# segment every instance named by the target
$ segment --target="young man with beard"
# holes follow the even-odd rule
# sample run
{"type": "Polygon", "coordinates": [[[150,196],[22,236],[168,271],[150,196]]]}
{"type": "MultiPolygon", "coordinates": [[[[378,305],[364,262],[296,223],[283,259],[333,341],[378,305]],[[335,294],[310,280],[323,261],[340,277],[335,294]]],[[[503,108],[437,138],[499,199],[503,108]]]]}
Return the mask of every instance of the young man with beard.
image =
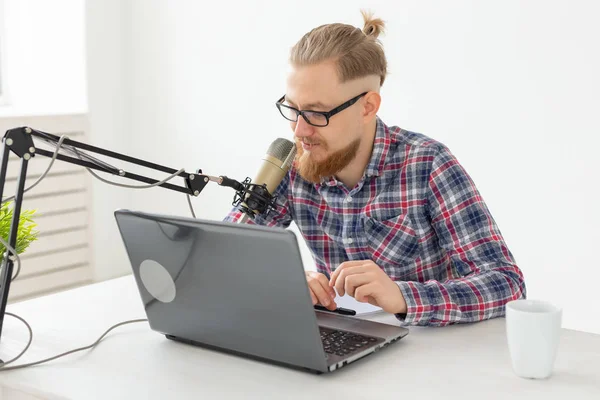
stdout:
{"type": "MultiPolygon", "coordinates": [[[[276,104],[282,116],[290,121],[298,151],[295,163],[274,193],[278,196],[278,209],[266,216],[258,216],[250,223],[283,227],[295,222],[311,250],[318,272],[306,272],[313,303],[336,309],[334,287],[339,295],[348,294],[360,302],[368,302],[394,314],[404,325],[440,325],[479,321],[504,315],[506,302],[526,296],[523,276],[487,207],[470,177],[446,146],[424,135],[385,124],[377,115],[381,101],[380,88],[385,81],[387,62],[378,37],[384,27],[384,22],[363,13],[365,21],[363,30],[344,24],[331,24],[318,27],[309,32],[292,48],[290,56],[291,72],[288,76],[286,93],[276,104]]],[[[241,211],[234,209],[225,220],[234,222],[242,217],[241,211]]]]}

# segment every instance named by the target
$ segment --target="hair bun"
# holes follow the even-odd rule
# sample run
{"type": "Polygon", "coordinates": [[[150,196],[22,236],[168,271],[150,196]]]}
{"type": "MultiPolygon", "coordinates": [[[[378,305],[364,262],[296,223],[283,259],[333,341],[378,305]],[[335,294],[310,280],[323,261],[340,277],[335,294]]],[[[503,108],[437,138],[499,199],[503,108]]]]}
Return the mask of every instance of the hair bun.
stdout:
{"type": "Polygon", "coordinates": [[[372,12],[368,12],[364,10],[360,10],[364,20],[364,26],[362,30],[365,35],[373,37],[375,39],[382,33],[384,32],[385,28],[385,23],[382,19],[378,18],[374,18],[372,12]]]}

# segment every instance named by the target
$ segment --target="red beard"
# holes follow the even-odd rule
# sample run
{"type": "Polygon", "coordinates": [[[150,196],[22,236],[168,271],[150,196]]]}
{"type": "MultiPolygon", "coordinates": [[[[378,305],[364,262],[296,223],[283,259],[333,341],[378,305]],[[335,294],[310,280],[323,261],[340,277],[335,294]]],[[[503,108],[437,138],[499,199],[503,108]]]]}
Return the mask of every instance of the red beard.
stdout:
{"type": "MultiPolygon", "coordinates": [[[[316,184],[320,183],[322,179],[331,177],[344,168],[355,158],[359,148],[360,143],[360,139],[357,139],[345,147],[331,154],[325,159],[321,161],[315,161],[311,151],[305,152],[300,139],[295,139],[297,150],[297,154],[295,160],[296,167],[301,177],[310,182],[316,184]]],[[[324,151],[328,150],[327,144],[323,141],[319,143],[320,151],[324,151]]],[[[307,143],[311,143],[309,140],[307,143]]]]}

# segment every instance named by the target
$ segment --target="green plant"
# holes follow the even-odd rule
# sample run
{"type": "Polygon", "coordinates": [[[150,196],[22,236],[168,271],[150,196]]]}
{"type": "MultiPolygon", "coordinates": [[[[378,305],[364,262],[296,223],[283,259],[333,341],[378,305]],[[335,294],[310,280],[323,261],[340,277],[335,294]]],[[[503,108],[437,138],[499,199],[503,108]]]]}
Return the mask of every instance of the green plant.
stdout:
{"type": "MultiPolygon", "coordinates": [[[[36,240],[39,232],[35,229],[38,225],[32,220],[36,210],[21,210],[19,218],[19,224],[17,234],[17,240],[15,248],[18,254],[24,252],[31,243],[36,240]]],[[[4,241],[8,242],[8,240],[13,213],[13,208],[9,206],[9,202],[4,202],[0,208],[0,236],[4,241]]],[[[0,266],[3,263],[6,250],[4,244],[0,243],[0,266]]]]}

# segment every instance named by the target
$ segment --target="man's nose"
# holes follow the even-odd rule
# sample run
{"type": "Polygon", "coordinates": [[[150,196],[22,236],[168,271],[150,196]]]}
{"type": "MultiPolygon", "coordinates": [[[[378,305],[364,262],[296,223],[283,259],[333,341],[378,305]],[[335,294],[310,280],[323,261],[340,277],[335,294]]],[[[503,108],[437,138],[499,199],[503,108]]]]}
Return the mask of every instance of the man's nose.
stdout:
{"type": "Polygon", "coordinates": [[[294,132],[295,136],[301,138],[310,136],[314,134],[314,127],[306,122],[306,120],[302,117],[304,116],[299,115],[297,121],[295,125],[294,132]]]}

